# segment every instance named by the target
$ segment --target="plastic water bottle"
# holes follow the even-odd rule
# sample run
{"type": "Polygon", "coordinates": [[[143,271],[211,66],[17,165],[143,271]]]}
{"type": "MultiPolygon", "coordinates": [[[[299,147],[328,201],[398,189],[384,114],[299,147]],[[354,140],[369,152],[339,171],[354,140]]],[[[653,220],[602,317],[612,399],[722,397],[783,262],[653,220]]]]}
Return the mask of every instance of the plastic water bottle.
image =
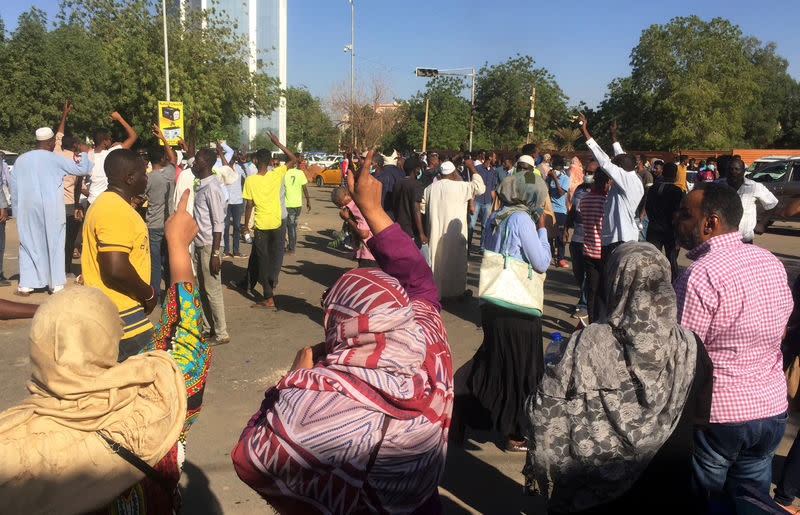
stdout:
{"type": "Polygon", "coordinates": [[[560,332],[554,332],[550,334],[550,342],[546,349],[544,358],[545,364],[552,364],[556,363],[560,360],[563,353],[563,338],[560,332]]]}

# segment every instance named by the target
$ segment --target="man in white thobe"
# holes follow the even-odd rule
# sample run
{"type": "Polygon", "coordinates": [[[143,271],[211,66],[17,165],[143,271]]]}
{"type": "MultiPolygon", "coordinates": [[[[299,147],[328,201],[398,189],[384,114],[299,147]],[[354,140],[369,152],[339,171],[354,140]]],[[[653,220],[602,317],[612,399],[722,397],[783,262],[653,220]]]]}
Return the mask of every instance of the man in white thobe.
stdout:
{"type": "Polygon", "coordinates": [[[54,292],[61,290],[66,282],[65,261],[66,220],[63,205],[63,176],[68,175],[86,176],[90,173],[92,165],[85,152],[81,154],[78,162],[54,153],[55,135],[51,128],[43,127],[36,131],[36,148],[19,156],[11,175],[10,188],[12,208],[16,217],[19,240],[19,258],[20,276],[17,295],[29,296],[34,289],[47,287],[54,292]]]}
{"type": "Polygon", "coordinates": [[[472,180],[467,182],[462,181],[453,163],[448,160],[441,165],[442,179],[428,186],[424,191],[421,207],[422,212],[427,215],[431,266],[440,298],[459,296],[465,294],[467,283],[467,236],[468,232],[467,213],[468,202],[478,195],[484,193],[485,187],[484,181],[476,171],[472,160],[467,160],[464,164],[471,170],[472,180]]]}

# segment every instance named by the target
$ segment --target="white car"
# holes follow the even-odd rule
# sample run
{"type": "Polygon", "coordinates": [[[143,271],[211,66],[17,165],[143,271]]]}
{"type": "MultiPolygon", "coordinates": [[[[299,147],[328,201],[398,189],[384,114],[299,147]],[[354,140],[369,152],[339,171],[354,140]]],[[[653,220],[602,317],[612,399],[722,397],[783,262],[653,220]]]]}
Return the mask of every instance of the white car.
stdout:
{"type": "Polygon", "coordinates": [[[320,166],[324,169],[329,167],[342,158],[344,156],[338,155],[316,154],[308,154],[307,159],[310,166],[315,164],[320,166]]]}

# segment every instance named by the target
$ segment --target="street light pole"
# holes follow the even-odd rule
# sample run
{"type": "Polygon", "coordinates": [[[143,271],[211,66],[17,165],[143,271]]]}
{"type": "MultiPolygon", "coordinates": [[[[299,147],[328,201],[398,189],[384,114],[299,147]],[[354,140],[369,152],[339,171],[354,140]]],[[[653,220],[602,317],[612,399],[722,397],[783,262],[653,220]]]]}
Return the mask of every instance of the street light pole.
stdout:
{"type": "Polygon", "coordinates": [[[474,111],[475,95],[475,70],[473,66],[471,75],[472,77],[471,107],[470,118],[470,126],[469,147],[469,151],[472,152],[473,132],[474,111]]]}
{"type": "Polygon", "coordinates": [[[350,51],[351,55],[350,98],[350,108],[351,112],[350,116],[351,132],[353,147],[355,149],[355,131],[352,124],[352,115],[354,100],[354,0],[349,0],[351,7],[351,36],[350,51]]]}
{"type": "Polygon", "coordinates": [[[471,73],[454,73],[460,70],[470,70],[470,68],[463,68],[445,69],[441,70],[436,68],[421,68],[417,67],[414,74],[420,77],[435,77],[439,75],[459,76],[472,78],[470,120],[469,143],[469,151],[472,151],[473,132],[474,120],[475,90],[475,67],[471,68],[471,73]]]}
{"type": "Polygon", "coordinates": [[[162,0],[162,13],[163,29],[164,51],[165,72],[166,94],[166,101],[170,101],[170,88],[169,65],[168,48],[167,29],[166,6],[166,0],[162,0]]]}

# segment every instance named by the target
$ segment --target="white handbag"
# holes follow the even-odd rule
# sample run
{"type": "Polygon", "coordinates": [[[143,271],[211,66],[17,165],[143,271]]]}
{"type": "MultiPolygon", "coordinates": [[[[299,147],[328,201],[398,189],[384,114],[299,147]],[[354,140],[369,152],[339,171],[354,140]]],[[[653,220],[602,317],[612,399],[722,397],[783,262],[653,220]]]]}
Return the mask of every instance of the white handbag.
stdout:
{"type": "Polygon", "coordinates": [[[546,274],[535,272],[530,264],[522,260],[509,256],[508,251],[508,231],[506,218],[501,224],[498,230],[502,231],[501,249],[500,253],[484,249],[480,272],[479,295],[480,300],[501,307],[530,315],[541,316],[543,307],[543,288],[546,274]]]}

